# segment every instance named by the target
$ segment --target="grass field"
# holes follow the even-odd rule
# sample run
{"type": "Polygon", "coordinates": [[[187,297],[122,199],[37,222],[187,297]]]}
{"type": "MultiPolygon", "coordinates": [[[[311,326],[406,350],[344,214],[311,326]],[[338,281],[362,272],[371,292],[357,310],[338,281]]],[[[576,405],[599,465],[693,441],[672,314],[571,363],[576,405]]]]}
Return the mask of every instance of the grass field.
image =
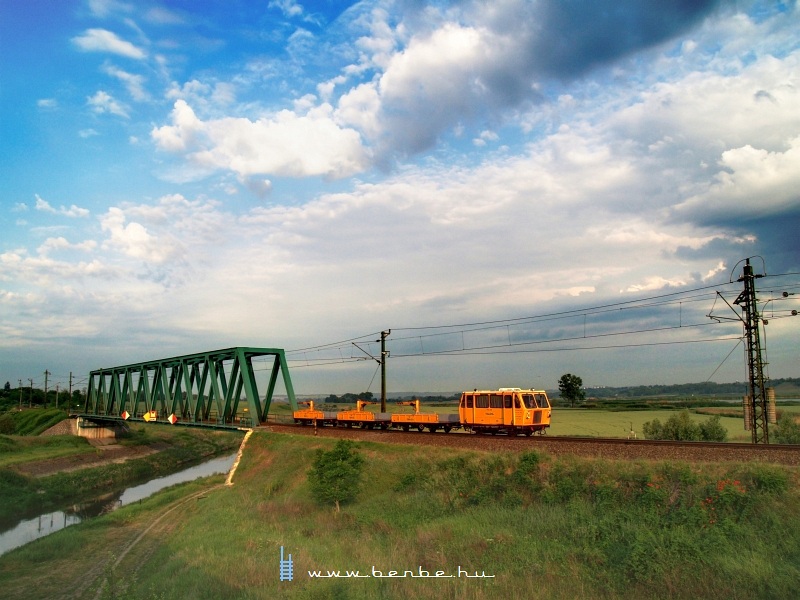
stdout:
{"type": "MultiPolygon", "coordinates": [[[[664,423],[676,410],[633,410],[629,411],[594,409],[575,409],[556,407],[552,410],[551,426],[546,435],[565,436],[613,437],[627,438],[632,430],[638,438],[643,438],[643,423],[657,419],[664,423]]],[[[751,437],[750,433],[744,430],[742,417],[722,416],[721,423],[728,431],[728,441],[749,441],[751,437]]],[[[421,412],[458,413],[458,406],[454,404],[449,406],[423,406],[421,412]]],[[[278,403],[270,413],[287,417],[291,415],[291,409],[288,404],[278,403]]],[[[413,412],[409,407],[399,407],[394,403],[387,403],[387,411],[392,412],[413,412]]],[[[690,411],[691,419],[699,423],[707,420],[710,415],[690,411]]],[[[353,408],[351,404],[331,405],[330,410],[337,410],[353,408]]],[[[800,413],[800,406],[791,406],[780,409],[800,413]]],[[[367,410],[376,411],[376,405],[368,405],[367,410]]]]}
{"type": "Polygon", "coordinates": [[[317,598],[523,599],[540,598],[792,598],[800,585],[800,485],[798,469],[765,465],[645,463],[619,463],[531,452],[519,455],[442,450],[372,443],[358,443],[355,450],[366,459],[363,485],[357,499],[339,512],[315,502],[306,478],[316,449],[332,449],[334,439],[257,433],[250,439],[232,487],[214,487],[221,479],[179,487],[101,518],[65,530],[0,557],[0,588],[5,598],[53,598],[65,591],[74,598],[312,599],[317,598]],[[432,574],[439,570],[453,578],[345,578],[345,571],[418,573],[420,568],[432,574]],[[293,558],[294,580],[279,580],[280,547],[293,558]],[[484,578],[457,577],[460,571],[490,575],[484,578]],[[308,571],[326,574],[338,570],[340,577],[312,577],[308,571]]]}
{"type": "Polygon", "coordinates": [[[28,436],[0,436],[0,469],[18,464],[43,460],[49,460],[66,456],[82,454],[96,454],[97,450],[89,444],[85,438],[74,436],[50,436],[46,437],[28,436]]]}

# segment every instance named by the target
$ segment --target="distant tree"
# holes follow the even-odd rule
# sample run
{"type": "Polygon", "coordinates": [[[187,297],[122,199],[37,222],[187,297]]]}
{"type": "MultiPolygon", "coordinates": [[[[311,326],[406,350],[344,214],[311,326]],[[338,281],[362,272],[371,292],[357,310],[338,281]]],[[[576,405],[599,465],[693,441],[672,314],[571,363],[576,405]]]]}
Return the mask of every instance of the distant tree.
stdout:
{"type": "Polygon", "coordinates": [[[777,423],[777,427],[771,439],[773,441],[779,444],[800,444],[800,426],[794,418],[791,413],[783,412],[777,423]]]}
{"type": "Polygon", "coordinates": [[[714,416],[702,423],[697,423],[693,421],[688,410],[684,410],[670,416],[664,424],[657,419],[643,423],[643,431],[646,438],[656,440],[695,441],[725,441],[727,437],[727,430],[721,423],[719,415],[714,416]]]}
{"type": "Polygon", "coordinates": [[[701,423],[700,422],[701,439],[707,441],[723,442],[727,440],[728,433],[726,428],[722,425],[720,415],[714,415],[709,419],[701,423]]]}
{"type": "Polygon", "coordinates": [[[329,451],[317,450],[313,465],[307,476],[314,497],[321,504],[333,503],[338,514],[340,508],[340,504],[352,501],[356,496],[359,490],[364,462],[364,458],[355,451],[353,442],[346,440],[339,440],[333,450],[329,451]]]}
{"type": "Polygon", "coordinates": [[[645,422],[642,427],[643,432],[646,439],[654,440],[665,439],[663,436],[664,429],[663,425],[658,418],[653,420],[645,422]]]}
{"type": "Polygon", "coordinates": [[[569,401],[572,407],[574,407],[576,402],[580,403],[585,400],[585,393],[582,386],[583,386],[582,378],[566,372],[559,380],[558,386],[560,391],[561,397],[569,401]]]}
{"type": "Polygon", "coordinates": [[[11,386],[10,382],[7,381],[4,386],[4,391],[8,392],[9,391],[11,390],[11,386]]]}

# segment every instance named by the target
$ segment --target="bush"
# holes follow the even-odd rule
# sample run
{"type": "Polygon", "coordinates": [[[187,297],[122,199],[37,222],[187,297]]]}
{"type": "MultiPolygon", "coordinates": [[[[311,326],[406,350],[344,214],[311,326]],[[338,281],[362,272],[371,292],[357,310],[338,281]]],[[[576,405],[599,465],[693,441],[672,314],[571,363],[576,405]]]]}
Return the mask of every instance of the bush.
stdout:
{"type": "Polygon", "coordinates": [[[315,499],[322,504],[333,502],[338,513],[340,509],[340,504],[351,501],[356,497],[361,481],[364,459],[353,449],[354,443],[348,440],[339,440],[333,450],[326,452],[321,449],[317,450],[313,465],[307,476],[315,499]]]}
{"type": "Polygon", "coordinates": [[[701,431],[700,426],[691,420],[691,416],[687,410],[684,410],[669,417],[662,426],[658,419],[643,424],[643,431],[647,439],[687,441],[697,441],[701,439],[701,431]]]}
{"type": "Polygon", "coordinates": [[[721,419],[719,415],[716,415],[711,417],[711,418],[700,424],[701,438],[706,441],[724,442],[727,438],[728,433],[725,427],[721,423],[721,419]]]}
{"type": "Polygon", "coordinates": [[[780,444],[800,444],[800,424],[797,423],[791,413],[784,412],[778,420],[777,424],[777,428],[773,437],[773,441],[780,444]]]}
{"type": "Polygon", "coordinates": [[[693,421],[688,410],[684,410],[679,413],[673,415],[662,425],[658,419],[644,423],[643,430],[646,439],[659,440],[692,441],[716,441],[721,442],[727,440],[727,430],[721,423],[720,417],[716,415],[700,424],[693,421]]]}
{"type": "Polygon", "coordinates": [[[5,413],[7,414],[0,415],[0,434],[10,435],[15,433],[16,427],[14,419],[11,414],[5,413]]]}

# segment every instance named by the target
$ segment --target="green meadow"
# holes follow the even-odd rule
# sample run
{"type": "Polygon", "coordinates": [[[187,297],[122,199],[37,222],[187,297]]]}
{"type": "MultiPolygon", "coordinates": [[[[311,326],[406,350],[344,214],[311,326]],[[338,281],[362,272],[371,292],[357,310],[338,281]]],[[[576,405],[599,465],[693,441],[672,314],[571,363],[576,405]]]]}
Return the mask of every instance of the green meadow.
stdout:
{"type": "Polygon", "coordinates": [[[623,462],[551,456],[543,452],[489,453],[372,443],[355,443],[355,449],[366,461],[357,498],[337,511],[316,501],[307,478],[317,449],[331,450],[336,440],[258,432],[249,439],[232,487],[224,486],[220,477],[172,488],[132,506],[67,529],[0,557],[0,585],[4,598],[299,598],[529,599],[534,598],[794,598],[800,584],[800,470],[783,466],[724,463],[623,462]],[[280,581],[280,548],[293,560],[293,580],[280,581]]]}

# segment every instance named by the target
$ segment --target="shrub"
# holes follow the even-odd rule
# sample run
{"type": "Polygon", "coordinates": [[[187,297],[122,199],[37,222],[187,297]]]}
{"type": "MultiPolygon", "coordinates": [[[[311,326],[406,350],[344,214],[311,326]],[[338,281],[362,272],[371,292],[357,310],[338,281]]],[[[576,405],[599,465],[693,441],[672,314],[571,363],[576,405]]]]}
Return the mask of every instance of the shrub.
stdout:
{"type": "Polygon", "coordinates": [[[778,420],[776,430],[773,436],[773,441],[780,444],[800,444],[800,424],[797,423],[791,413],[784,412],[778,420]]]}
{"type": "Polygon", "coordinates": [[[708,441],[722,442],[726,441],[728,433],[726,429],[721,423],[721,419],[719,415],[715,415],[700,424],[701,439],[708,441]]]}
{"type": "Polygon", "coordinates": [[[355,451],[353,442],[346,440],[339,440],[333,450],[329,451],[317,450],[313,465],[307,476],[315,499],[322,504],[333,503],[338,513],[340,509],[340,504],[351,501],[356,497],[360,485],[364,461],[363,457],[355,451]]]}
{"type": "Polygon", "coordinates": [[[4,434],[9,435],[14,434],[16,428],[14,419],[11,414],[5,413],[7,414],[0,415],[0,434],[4,434]]]}
{"type": "Polygon", "coordinates": [[[686,409],[669,417],[666,422],[662,425],[657,419],[651,422],[647,422],[642,426],[646,439],[654,439],[684,441],[696,441],[701,439],[701,430],[699,425],[692,421],[689,413],[686,409]]]}

